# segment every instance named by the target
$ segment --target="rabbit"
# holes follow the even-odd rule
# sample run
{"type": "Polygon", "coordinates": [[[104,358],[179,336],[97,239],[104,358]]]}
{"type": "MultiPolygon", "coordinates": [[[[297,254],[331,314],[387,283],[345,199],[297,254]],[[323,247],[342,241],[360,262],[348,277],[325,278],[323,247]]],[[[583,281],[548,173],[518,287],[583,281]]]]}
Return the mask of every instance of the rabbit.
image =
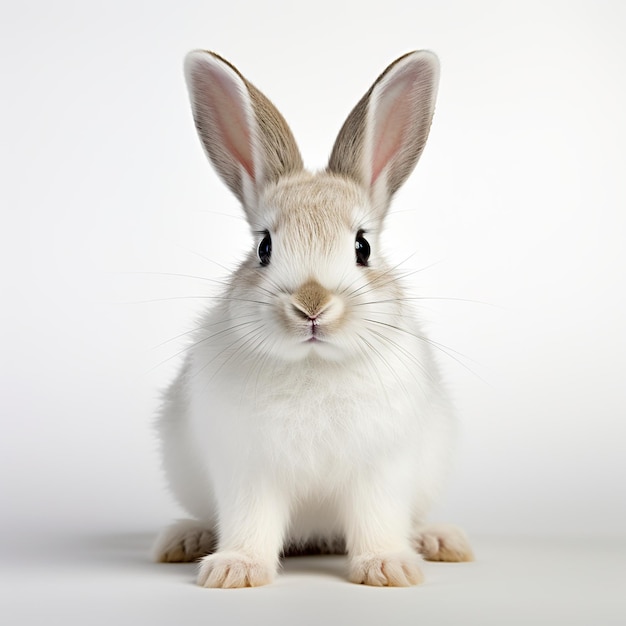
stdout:
{"type": "Polygon", "coordinates": [[[379,238],[391,199],[413,170],[426,142],[434,110],[439,71],[438,57],[428,51],[409,52],[389,65],[354,108],[338,134],[325,171],[307,172],[289,126],[273,104],[229,62],[212,52],[197,50],[186,55],[185,74],[195,123],[203,148],[217,173],[241,203],[254,243],[214,306],[202,318],[178,375],[166,392],[157,422],[165,473],[172,493],[194,519],[180,521],[163,530],[154,547],[155,561],[199,561],[197,584],[210,588],[252,587],[272,583],[283,554],[322,552],[347,554],[349,581],[376,586],[407,586],[422,583],[421,560],[471,561],[472,551],[464,531],[454,526],[426,526],[425,517],[447,474],[455,433],[455,421],[431,349],[406,296],[396,269],[385,261],[379,238]]]}

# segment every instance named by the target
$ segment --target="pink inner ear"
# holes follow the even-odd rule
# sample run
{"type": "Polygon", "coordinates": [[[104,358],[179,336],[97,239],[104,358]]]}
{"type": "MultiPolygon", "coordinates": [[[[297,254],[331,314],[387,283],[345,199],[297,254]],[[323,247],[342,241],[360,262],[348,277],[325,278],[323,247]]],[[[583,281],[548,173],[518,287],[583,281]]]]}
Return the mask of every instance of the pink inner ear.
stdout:
{"type": "Polygon", "coordinates": [[[218,68],[210,66],[210,71],[206,72],[206,68],[197,68],[194,78],[194,84],[197,91],[197,101],[202,102],[209,112],[221,136],[223,148],[242,166],[253,180],[255,174],[251,135],[245,102],[239,87],[230,76],[218,68]]]}
{"type": "Polygon", "coordinates": [[[384,88],[375,104],[374,125],[372,140],[371,185],[375,183],[382,172],[401,149],[406,138],[408,128],[412,120],[413,112],[411,93],[416,79],[409,73],[405,73],[384,88]]]}

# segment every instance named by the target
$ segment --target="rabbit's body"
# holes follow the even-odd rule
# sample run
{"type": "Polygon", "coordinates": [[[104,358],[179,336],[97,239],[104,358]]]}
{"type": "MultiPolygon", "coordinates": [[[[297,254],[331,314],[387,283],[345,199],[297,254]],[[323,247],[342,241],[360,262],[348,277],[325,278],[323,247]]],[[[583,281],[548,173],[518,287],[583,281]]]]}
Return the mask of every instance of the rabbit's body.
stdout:
{"type": "MultiPolygon", "coordinates": [[[[472,554],[459,530],[425,531],[425,515],[446,473],[454,436],[453,420],[429,347],[395,273],[379,251],[379,234],[390,196],[412,169],[421,149],[392,167],[388,165],[405,146],[383,146],[380,169],[367,185],[346,173],[345,155],[358,152],[339,137],[328,171],[313,175],[304,171],[288,128],[273,106],[226,62],[209,53],[192,53],[188,74],[198,129],[215,167],[243,203],[257,243],[213,308],[200,322],[179,377],[168,390],[159,421],[165,469],[174,495],[197,521],[179,524],[166,531],[156,546],[157,559],[182,560],[203,556],[199,578],[201,585],[226,587],[262,584],[271,580],[281,551],[315,545],[349,552],[352,580],[372,584],[415,584],[421,580],[416,547],[429,557],[445,559],[446,549],[463,561],[472,554]]],[[[389,92],[412,89],[407,77],[401,73],[389,92]]],[[[403,101],[385,103],[382,93],[379,106],[402,110],[403,101]]],[[[379,145],[394,135],[394,125],[387,123],[379,145]]],[[[398,124],[402,135],[413,114],[408,110],[398,124]]],[[[419,71],[409,66],[409,79],[419,80],[419,71]]],[[[417,139],[424,142],[431,118],[417,139]]]]}
{"type": "Polygon", "coordinates": [[[210,524],[214,521],[217,500],[228,500],[230,493],[221,494],[221,485],[241,494],[249,488],[258,491],[257,479],[283,496],[292,519],[284,542],[298,542],[312,536],[328,536],[338,529],[339,515],[348,498],[361,485],[372,491],[377,475],[395,470],[397,489],[404,493],[403,501],[415,522],[421,522],[442,477],[451,446],[452,431],[448,413],[439,398],[410,397],[398,389],[398,383],[412,385],[411,374],[392,376],[383,363],[364,372],[359,362],[347,373],[345,364],[329,364],[312,356],[305,361],[306,372],[289,364],[269,364],[260,372],[244,361],[223,366],[223,357],[205,371],[215,376],[208,386],[189,384],[195,367],[200,367],[214,356],[213,351],[197,350],[171,388],[160,426],[164,439],[165,464],[174,494],[193,516],[210,524]],[[335,514],[319,516],[320,507],[335,514]],[[370,376],[380,377],[373,386],[370,376]]]}

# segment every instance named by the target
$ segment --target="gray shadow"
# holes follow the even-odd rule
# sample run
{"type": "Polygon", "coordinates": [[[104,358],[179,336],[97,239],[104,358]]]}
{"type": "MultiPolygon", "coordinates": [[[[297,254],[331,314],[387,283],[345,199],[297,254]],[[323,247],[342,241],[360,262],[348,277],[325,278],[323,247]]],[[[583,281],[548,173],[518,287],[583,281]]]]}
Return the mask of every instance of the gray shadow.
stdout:
{"type": "Polygon", "coordinates": [[[283,573],[291,575],[302,576],[301,575],[330,577],[346,581],[347,565],[347,557],[343,555],[310,555],[308,556],[289,556],[281,559],[281,568],[283,573]]]}
{"type": "MultiPolygon", "coordinates": [[[[184,584],[195,584],[196,563],[156,563],[151,560],[151,547],[157,536],[157,532],[95,532],[93,533],[56,533],[38,537],[38,541],[31,543],[26,551],[23,545],[14,545],[13,555],[9,556],[8,561],[28,563],[35,569],[74,570],[87,573],[96,570],[134,572],[153,577],[160,577],[184,584]]],[[[346,581],[346,556],[338,555],[304,555],[282,557],[278,576],[331,578],[337,580],[346,581]]]]}

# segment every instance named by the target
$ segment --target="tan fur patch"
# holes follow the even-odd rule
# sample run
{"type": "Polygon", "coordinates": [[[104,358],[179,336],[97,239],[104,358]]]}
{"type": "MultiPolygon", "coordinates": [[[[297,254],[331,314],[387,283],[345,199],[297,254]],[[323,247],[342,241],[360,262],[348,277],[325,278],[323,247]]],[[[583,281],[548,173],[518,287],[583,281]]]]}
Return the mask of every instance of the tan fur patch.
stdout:
{"type": "Polygon", "coordinates": [[[293,295],[292,302],[308,316],[312,318],[317,316],[329,302],[331,298],[331,293],[318,282],[314,280],[309,280],[300,287],[293,295]]]}

